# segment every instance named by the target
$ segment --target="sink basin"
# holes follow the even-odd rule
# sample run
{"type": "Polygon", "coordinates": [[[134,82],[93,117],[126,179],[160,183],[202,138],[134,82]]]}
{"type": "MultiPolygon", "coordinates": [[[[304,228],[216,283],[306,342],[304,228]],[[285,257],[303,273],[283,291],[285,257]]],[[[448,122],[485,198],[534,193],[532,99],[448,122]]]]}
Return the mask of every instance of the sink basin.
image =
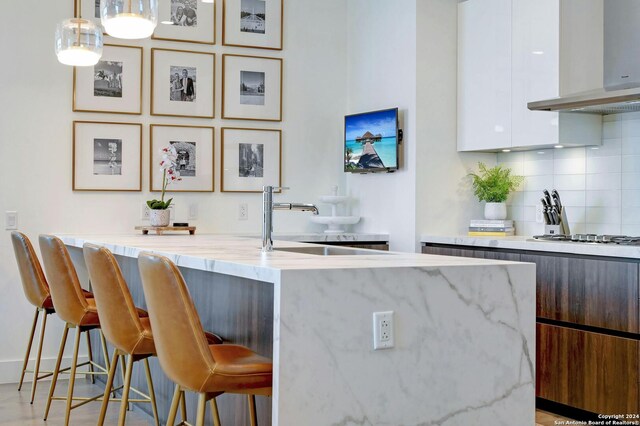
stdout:
{"type": "Polygon", "coordinates": [[[391,253],[381,251],[369,250],[362,250],[328,246],[318,246],[316,247],[304,247],[282,248],[274,248],[274,251],[279,251],[303,254],[308,254],[321,256],[360,255],[375,255],[373,256],[382,255],[390,255],[391,253]]]}

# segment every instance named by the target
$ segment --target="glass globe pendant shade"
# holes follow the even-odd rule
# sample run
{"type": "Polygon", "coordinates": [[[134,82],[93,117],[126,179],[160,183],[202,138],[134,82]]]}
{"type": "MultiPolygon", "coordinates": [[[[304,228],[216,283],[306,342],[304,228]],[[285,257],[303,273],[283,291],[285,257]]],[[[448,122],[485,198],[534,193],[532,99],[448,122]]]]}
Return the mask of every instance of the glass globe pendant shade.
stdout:
{"type": "Polygon", "coordinates": [[[101,22],[104,27],[107,34],[113,37],[123,39],[142,39],[150,37],[153,33],[156,27],[158,20],[158,4],[157,0],[101,0],[100,7],[101,22]]]}
{"type": "Polygon", "coordinates": [[[88,20],[76,18],[72,18],[63,21],[58,24],[56,29],[55,44],[55,52],[60,63],[72,66],[92,66],[97,64],[102,55],[103,47],[103,39],[102,30],[95,24],[88,20]]]}

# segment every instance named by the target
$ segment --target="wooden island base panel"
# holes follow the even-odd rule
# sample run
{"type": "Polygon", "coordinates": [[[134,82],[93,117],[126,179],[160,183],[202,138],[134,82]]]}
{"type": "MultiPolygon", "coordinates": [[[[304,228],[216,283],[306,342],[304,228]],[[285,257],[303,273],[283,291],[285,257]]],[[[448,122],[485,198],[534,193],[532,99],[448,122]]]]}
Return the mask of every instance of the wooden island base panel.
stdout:
{"type": "Polygon", "coordinates": [[[608,257],[557,252],[546,252],[472,246],[425,243],[423,253],[463,257],[500,259],[532,263],[536,264],[536,315],[537,319],[536,342],[536,394],[538,408],[558,413],[577,420],[598,420],[598,414],[617,415],[628,415],[630,424],[639,424],[640,420],[637,416],[640,411],[640,259],[608,257]]]}

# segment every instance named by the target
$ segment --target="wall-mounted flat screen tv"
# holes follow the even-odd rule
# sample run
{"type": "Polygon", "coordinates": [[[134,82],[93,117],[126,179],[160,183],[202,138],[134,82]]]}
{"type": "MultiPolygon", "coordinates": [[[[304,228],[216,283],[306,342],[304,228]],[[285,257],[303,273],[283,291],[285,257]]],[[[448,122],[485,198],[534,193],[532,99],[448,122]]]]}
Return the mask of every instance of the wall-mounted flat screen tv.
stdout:
{"type": "Polygon", "coordinates": [[[394,171],[398,169],[399,131],[398,108],[383,110],[345,116],[345,135],[344,168],[345,172],[361,173],[394,171]]]}

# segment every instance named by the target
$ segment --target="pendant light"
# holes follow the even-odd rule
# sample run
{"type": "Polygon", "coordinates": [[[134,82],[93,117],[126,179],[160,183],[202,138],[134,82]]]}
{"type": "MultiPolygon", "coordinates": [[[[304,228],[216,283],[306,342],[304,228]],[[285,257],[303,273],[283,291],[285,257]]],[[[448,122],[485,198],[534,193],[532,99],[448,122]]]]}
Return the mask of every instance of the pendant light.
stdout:
{"type": "Polygon", "coordinates": [[[157,0],[101,0],[100,7],[101,22],[104,27],[107,34],[113,37],[123,39],[142,39],[150,37],[153,33],[157,24],[158,18],[158,9],[157,0]]]}
{"type": "Polygon", "coordinates": [[[103,36],[101,28],[91,21],[81,18],[81,0],[76,0],[75,9],[75,18],[64,20],[57,25],[55,36],[55,52],[60,63],[71,66],[91,66],[96,65],[102,55],[103,45],[103,36]]]}

